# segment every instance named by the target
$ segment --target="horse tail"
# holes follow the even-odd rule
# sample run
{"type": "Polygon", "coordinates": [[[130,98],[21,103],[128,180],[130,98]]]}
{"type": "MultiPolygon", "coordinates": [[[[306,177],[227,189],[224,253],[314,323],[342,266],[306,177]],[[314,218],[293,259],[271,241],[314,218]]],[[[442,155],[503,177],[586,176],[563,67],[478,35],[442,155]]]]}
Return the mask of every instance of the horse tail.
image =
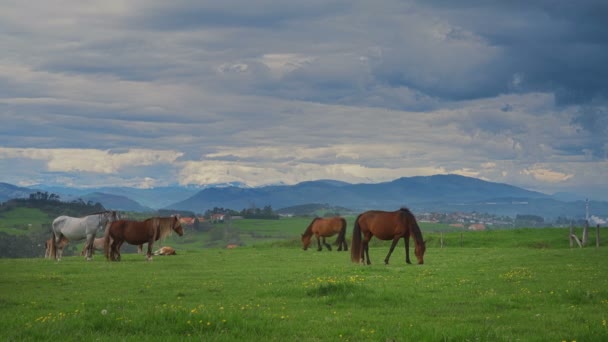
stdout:
{"type": "Polygon", "coordinates": [[[110,231],[113,225],[113,221],[106,229],[104,233],[104,252],[106,259],[110,260],[110,252],[111,244],[110,239],[111,239],[110,235],[110,231]]]}
{"type": "Polygon", "coordinates": [[[360,214],[356,219],[354,225],[352,236],[351,247],[351,261],[355,263],[361,263],[361,247],[362,249],[361,242],[361,229],[359,223],[359,219],[361,216],[360,214]]]}

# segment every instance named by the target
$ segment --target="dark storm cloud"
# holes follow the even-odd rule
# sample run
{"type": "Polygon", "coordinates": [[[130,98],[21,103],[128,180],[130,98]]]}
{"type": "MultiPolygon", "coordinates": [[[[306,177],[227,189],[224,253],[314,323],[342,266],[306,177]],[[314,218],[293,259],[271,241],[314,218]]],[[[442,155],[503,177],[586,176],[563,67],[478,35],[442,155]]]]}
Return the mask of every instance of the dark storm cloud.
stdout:
{"type": "MultiPolygon", "coordinates": [[[[608,98],[608,68],[604,66],[608,57],[608,26],[605,21],[608,16],[608,2],[604,1],[431,1],[418,3],[423,6],[430,6],[436,15],[483,38],[490,45],[500,49],[502,55],[494,61],[489,69],[479,71],[488,72],[488,78],[496,81],[489,89],[486,84],[479,88],[477,96],[485,96],[490,92],[504,91],[505,76],[518,74],[522,76],[521,82],[510,88],[515,91],[550,91],[556,94],[558,103],[564,104],[588,102],[597,97],[608,98]]],[[[475,92],[467,95],[475,97],[475,92]]],[[[458,98],[457,92],[453,97],[458,98]]]]}

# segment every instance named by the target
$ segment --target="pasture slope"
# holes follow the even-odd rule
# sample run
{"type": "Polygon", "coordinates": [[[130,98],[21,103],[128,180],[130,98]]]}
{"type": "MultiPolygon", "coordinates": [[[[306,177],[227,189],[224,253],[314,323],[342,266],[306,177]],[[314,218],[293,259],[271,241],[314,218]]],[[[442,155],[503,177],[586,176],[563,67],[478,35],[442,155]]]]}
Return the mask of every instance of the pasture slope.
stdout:
{"type": "Polygon", "coordinates": [[[219,248],[203,249],[178,248],[178,256],[156,257],[148,263],[141,254],[123,254],[123,261],[111,263],[98,254],[90,263],[79,257],[66,257],[60,262],[41,259],[0,259],[0,339],[6,341],[47,340],[147,341],[485,341],[608,341],[608,247],[569,248],[562,229],[522,230],[467,233],[461,248],[461,233],[445,234],[447,248],[438,248],[438,234],[424,234],[429,242],[424,265],[405,265],[402,241],[395,251],[388,266],[382,264],[389,243],[376,243],[370,249],[371,267],[351,263],[349,253],[305,251],[297,244],[267,243],[228,250],[219,248]]]}

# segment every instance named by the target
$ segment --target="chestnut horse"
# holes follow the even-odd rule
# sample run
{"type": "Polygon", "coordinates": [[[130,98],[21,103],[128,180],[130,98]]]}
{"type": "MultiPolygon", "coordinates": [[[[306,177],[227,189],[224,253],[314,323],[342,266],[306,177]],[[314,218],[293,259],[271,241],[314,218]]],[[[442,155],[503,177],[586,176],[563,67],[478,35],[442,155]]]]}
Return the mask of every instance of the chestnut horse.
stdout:
{"type": "Polygon", "coordinates": [[[307,250],[311,242],[311,238],[313,234],[316,236],[318,247],[318,251],[322,251],[322,248],[320,238],[322,238],[323,245],[329,250],[331,251],[331,246],[326,242],[325,238],[338,234],[336,241],[338,246],[338,251],[342,251],[343,247],[346,252],[348,249],[345,237],[347,224],[345,219],[341,217],[325,218],[321,218],[317,217],[309,224],[301,238],[304,250],[307,250]]]}
{"type": "Polygon", "coordinates": [[[167,246],[163,246],[165,247],[162,247],[158,250],[154,252],[154,255],[162,255],[160,256],[167,255],[176,255],[176,252],[174,248],[167,246]]]}
{"type": "MultiPolygon", "coordinates": [[[[101,238],[95,238],[93,242],[93,246],[91,254],[92,256],[96,250],[99,251],[104,251],[105,238],[103,237],[99,237],[101,238]]],[[[82,250],[80,255],[83,256],[85,255],[88,248],[88,247],[85,243],[82,250]]]]}
{"type": "MultiPolygon", "coordinates": [[[[60,252],[60,254],[63,254],[63,251],[64,247],[68,245],[69,241],[64,235],[60,240],[56,247],[60,252]]],[[[45,258],[50,258],[51,256],[51,250],[53,242],[53,241],[52,237],[46,241],[45,256],[45,258]]],[[[85,254],[80,254],[83,255],[85,254]]]]}
{"type": "Polygon", "coordinates": [[[130,244],[135,245],[148,244],[146,257],[148,261],[152,261],[152,250],[154,242],[165,237],[175,231],[179,236],[183,236],[183,230],[178,217],[156,217],[147,219],[143,221],[138,221],[120,220],[112,223],[105,233],[105,255],[108,260],[116,261],[120,261],[120,248],[124,241],[130,244]],[[110,245],[110,238],[114,241],[110,245]]]}
{"type": "Polygon", "coordinates": [[[365,262],[365,257],[367,257],[367,265],[371,264],[369,257],[369,242],[373,235],[382,240],[392,240],[392,244],[384,261],[387,265],[392,252],[400,239],[403,238],[405,242],[406,263],[411,264],[409,253],[409,239],[413,236],[415,243],[415,254],[418,260],[418,264],[423,264],[423,257],[426,249],[422,234],[417,222],[414,216],[410,210],[406,208],[402,208],[394,212],[378,211],[368,211],[363,213],[358,216],[355,222],[353,233],[351,252],[351,260],[356,263],[365,262]],[[363,234],[363,242],[360,234],[363,234]]]}

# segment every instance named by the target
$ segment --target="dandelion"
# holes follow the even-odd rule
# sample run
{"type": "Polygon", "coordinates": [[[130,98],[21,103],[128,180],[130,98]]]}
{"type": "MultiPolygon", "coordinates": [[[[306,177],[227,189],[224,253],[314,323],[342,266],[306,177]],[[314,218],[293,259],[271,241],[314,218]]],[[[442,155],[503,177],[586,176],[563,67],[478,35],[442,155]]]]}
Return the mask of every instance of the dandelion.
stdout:
{"type": "Polygon", "coordinates": [[[102,309],[101,312],[102,315],[105,315],[109,312],[105,309],[102,309]]]}

